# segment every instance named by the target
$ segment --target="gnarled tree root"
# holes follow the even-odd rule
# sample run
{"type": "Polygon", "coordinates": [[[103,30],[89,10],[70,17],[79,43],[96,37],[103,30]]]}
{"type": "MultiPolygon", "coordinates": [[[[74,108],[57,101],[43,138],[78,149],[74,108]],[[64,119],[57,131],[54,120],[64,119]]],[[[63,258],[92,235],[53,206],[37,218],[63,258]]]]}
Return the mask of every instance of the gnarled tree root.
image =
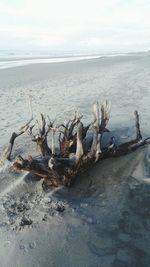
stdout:
{"type": "Polygon", "coordinates": [[[69,120],[66,125],[62,124],[58,126],[54,127],[53,123],[46,125],[46,121],[43,115],[41,115],[42,121],[42,126],[38,135],[33,135],[32,132],[33,127],[30,127],[30,134],[34,142],[36,142],[40,149],[41,155],[37,157],[33,158],[30,155],[28,159],[24,159],[19,155],[13,165],[16,169],[28,171],[44,179],[46,185],[55,186],[63,185],[70,186],[78,175],[92,167],[97,162],[106,158],[122,156],[150,143],[150,138],[143,140],[140,129],[139,116],[137,111],[135,111],[135,121],[136,135],[134,140],[117,145],[115,142],[114,138],[110,138],[110,142],[107,146],[102,148],[102,139],[104,132],[109,130],[106,127],[108,123],[110,115],[110,108],[111,106],[109,102],[105,101],[99,109],[99,103],[95,103],[93,107],[94,120],[86,128],[81,121],[82,116],[75,114],[74,120],[69,120]],[[56,132],[59,132],[59,152],[55,152],[54,138],[56,132]],[[50,148],[47,142],[47,136],[50,131],[52,132],[52,146],[50,148]],[[86,144],[87,137],[89,134],[89,128],[92,128],[92,135],[88,144],[86,144]],[[101,119],[100,116],[100,109],[101,111],[101,119]]]}

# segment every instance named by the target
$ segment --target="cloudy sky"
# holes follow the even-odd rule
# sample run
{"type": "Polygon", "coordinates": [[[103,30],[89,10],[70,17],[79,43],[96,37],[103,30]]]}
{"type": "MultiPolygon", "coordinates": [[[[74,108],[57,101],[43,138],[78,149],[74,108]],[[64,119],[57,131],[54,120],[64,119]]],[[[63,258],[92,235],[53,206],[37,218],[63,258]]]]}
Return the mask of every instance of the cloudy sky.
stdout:
{"type": "Polygon", "coordinates": [[[64,50],[83,50],[91,52],[96,51],[108,52],[109,51],[131,51],[150,50],[150,0],[0,0],[0,49],[31,49],[64,50]]]}

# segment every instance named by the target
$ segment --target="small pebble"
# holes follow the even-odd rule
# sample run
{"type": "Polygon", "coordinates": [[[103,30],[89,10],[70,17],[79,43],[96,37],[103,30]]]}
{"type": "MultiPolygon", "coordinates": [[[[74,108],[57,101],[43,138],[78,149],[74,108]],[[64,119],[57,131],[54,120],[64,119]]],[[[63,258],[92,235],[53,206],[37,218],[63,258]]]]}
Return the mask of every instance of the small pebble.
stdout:
{"type": "Polygon", "coordinates": [[[32,224],[32,220],[30,218],[24,217],[23,217],[20,224],[21,226],[30,225],[32,224]]]}
{"type": "Polygon", "coordinates": [[[29,243],[29,248],[34,249],[36,246],[36,242],[34,241],[29,243]]]}
{"type": "Polygon", "coordinates": [[[46,213],[42,219],[42,221],[47,221],[47,216],[46,213]]]}
{"type": "Polygon", "coordinates": [[[56,209],[56,211],[61,212],[62,212],[66,209],[65,208],[62,204],[57,204],[56,209]]]}

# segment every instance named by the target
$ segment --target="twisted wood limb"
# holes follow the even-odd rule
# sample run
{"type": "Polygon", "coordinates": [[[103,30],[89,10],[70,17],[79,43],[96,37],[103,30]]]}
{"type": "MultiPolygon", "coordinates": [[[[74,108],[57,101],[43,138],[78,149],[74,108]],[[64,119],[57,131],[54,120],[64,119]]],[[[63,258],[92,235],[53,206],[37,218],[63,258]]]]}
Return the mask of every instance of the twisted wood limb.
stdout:
{"type": "Polygon", "coordinates": [[[3,165],[7,159],[8,160],[10,161],[13,147],[14,145],[15,139],[26,132],[29,128],[31,121],[32,123],[33,117],[32,102],[32,98],[33,97],[29,96],[29,105],[31,116],[28,122],[23,126],[16,132],[13,132],[10,139],[8,144],[7,146],[2,153],[1,158],[0,156],[0,161],[3,165]]]}
{"type": "Polygon", "coordinates": [[[38,146],[39,150],[41,153],[41,155],[45,156],[47,155],[51,155],[52,152],[48,145],[47,138],[47,136],[52,126],[52,124],[49,124],[47,130],[46,129],[46,122],[45,118],[43,114],[41,114],[41,127],[39,127],[39,133],[35,135],[33,135],[32,131],[34,127],[34,124],[31,128],[30,126],[29,133],[30,137],[31,136],[33,142],[36,142],[37,146],[38,146]]]}
{"type": "Polygon", "coordinates": [[[17,156],[16,160],[13,165],[13,166],[15,169],[27,171],[42,178],[50,185],[57,186],[61,184],[61,176],[58,176],[58,175],[55,171],[50,169],[48,164],[50,159],[50,157],[43,157],[39,160],[30,156],[29,155],[28,159],[23,159],[23,157],[19,155],[20,156],[17,156]]]}
{"type": "Polygon", "coordinates": [[[135,118],[135,124],[136,134],[135,139],[129,141],[119,145],[116,145],[114,139],[111,140],[113,140],[112,145],[108,152],[111,156],[119,156],[124,155],[133,151],[140,147],[145,145],[149,143],[150,138],[143,140],[140,129],[139,116],[138,111],[136,111],[134,112],[135,118]]]}

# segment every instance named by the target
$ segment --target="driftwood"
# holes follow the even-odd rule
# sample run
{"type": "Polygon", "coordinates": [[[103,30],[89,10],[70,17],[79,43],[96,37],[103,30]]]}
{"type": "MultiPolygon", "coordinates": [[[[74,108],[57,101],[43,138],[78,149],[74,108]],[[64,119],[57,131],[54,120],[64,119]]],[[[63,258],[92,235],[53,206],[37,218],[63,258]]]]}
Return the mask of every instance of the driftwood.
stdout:
{"type": "Polygon", "coordinates": [[[93,113],[94,117],[93,122],[86,126],[83,125],[82,121],[82,116],[76,113],[73,119],[68,121],[66,124],[61,124],[55,127],[53,123],[49,120],[48,124],[43,114],[41,114],[41,125],[38,134],[33,134],[34,125],[30,125],[32,118],[29,121],[22,129],[19,133],[13,133],[9,143],[8,148],[5,154],[5,158],[10,159],[11,154],[15,138],[26,131],[30,134],[32,141],[36,142],[41,154],[34,158],[30,156],[26,159],[19,155],[16,159],[13,165],[17,170],[23,170],[31,173],[43,178],[47,186],[56,186],[63,185],[70,186],[73,182],[77,175],[92,167],[96,162],[109,157],[115,157],[127,154],[135,150],[140,147],[150,143],[150,138],[143,140],[140,129],[139,116],[137,111],[134,112],[136,133],[135,139],[121,144],[117,144],[112,136],[107,145],[103,147],[102,144],[102,139],[105,132],[109,132],[107,126],[110,116],[110,112],[111,106],[110,102],[106,101],[100,107],[98,102],[93,105],[93,113]],[[47,139],[49,132],[52,134],[52,141],[50,148],[47,139]],[[56,149],[55,144],[55,139],[57,135],[58,137],[59,149],[56,149]]]}
{"type": "Polygon", "coordinates": [[[31,113],[31,116],[28,122],[17,131],[12,133],[11,137],[8,144],[5,149],[4,149],[0,158],[0,163],[3,164],[6,160],[10,161],[13,147],[14,145],[15,139],[23,134],[28,130],[33,119],[33,113],[32,109],[31,96],[29,98],[29,105],[31,113]]]}

